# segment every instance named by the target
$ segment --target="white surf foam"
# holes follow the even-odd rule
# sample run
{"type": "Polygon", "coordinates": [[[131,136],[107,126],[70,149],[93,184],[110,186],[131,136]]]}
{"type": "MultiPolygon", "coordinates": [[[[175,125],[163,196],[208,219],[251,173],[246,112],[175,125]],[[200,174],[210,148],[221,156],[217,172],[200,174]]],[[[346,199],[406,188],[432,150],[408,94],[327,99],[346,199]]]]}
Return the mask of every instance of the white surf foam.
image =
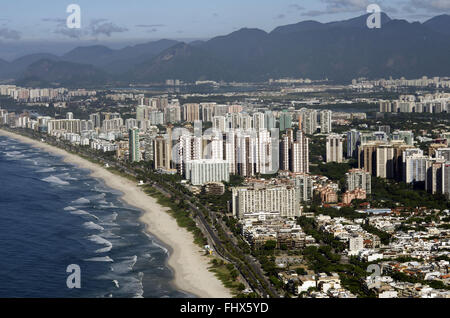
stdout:
{"type": "Polygon", "coordinates": [[[155,241],[155,237],[154,237],[145,231],[143,233],[152,240],[153,245],[154,245],[164,251],[164,253],[168,255],[170,254],[168,249],[165,247],[159,244],[155,241]]]}
{"type": "Polygon", "coordinates": [[[103,256],[105,257],[96,257],[88,259],[85,259],[85,261],[94,262],[111,262],[111,263],[115,261],[108,256],[103,256]]]}
{"type": "Polygon", "coordinates": [[[83,225],[84,228],[92,230],[96,230],[103,231],[104,229],[103,227],[93,222],[85,222],[83,225]]]}
{"type": "Polygon", "coordinates": [[[124,274],[132,271],[133,268],[137,261],[137,256],[135,255],[133,256],[121,258],[124,260],[120,263],[116,262],[113,267],[113,271],[117,274],[124,274]]]}
{"type": "Polygon", "coordinates": [[[27,157],[21,152],[19,151],[12,151],[10,152],[5,152],[5,155],[11,159],[12,160],[23,159],[27,157]]]}
{"type": "Polygon", "coordinates": [[[43,173],[54,172],[55,170],[55,168],[51,167],[50,168],[46,168],[41,170],[36,171],[39,173],[43,173]]]}
{"type": "Polygon", "coordinates": [[[102,253],[109,252],[112,248],[112,243],[105,239],[97,235],[92,235],[88,237],[89,240],[100,245],[104,245],[107,247],[94,251],[97,253],[102,253]]]}
{"type": "Polygon", "coordinates": [[[64,174],[57,175],[57,177],[58,177],[65,180],[75,180],[73,181],[79,180],[73,177],[68,173],[64,173],[64,174]]]}
{"type": "Polygon", "coordinates": [[[72,203],[77,204],[89,204],[90,202],[90,200],[86,198],[82,197],[83,198],[80,198],[74,201],[72,201],[72,203]]]}
{"type": "Polygon", "coordinates": [[[97,220],[99,220],[99,218],[98,217],[83,210],[72,210],[71,209],[70,214],[77,215],[83,215],[91,217],[97,220]]]}
{"type": "Polygon", "coordinates": [[[119,213],[113,212],[112,214],[107,216],[103,217],[101,221],[102,221],[101,224],[108,225],[115,225],[114,221],[115,222],[116,221],[118,214],[119,213]]]}
{"type": "Polygon", "coordinates": [[[53,183],[59,185],[70,185],[70,183],[66,181],[61,180],[61,179],[56,176],[51,176],[40,180],[50,183],[53,183]]]}
{"type": "Polygon", "coordinates": [[[124,289],[123,287],[123,290],[130,294],[133,293],[133,298],[143,298],[144,291],[143,284],[143,278],[144,274],[140,271],[137,278],[132,278],[128,280],[124,289]]]}

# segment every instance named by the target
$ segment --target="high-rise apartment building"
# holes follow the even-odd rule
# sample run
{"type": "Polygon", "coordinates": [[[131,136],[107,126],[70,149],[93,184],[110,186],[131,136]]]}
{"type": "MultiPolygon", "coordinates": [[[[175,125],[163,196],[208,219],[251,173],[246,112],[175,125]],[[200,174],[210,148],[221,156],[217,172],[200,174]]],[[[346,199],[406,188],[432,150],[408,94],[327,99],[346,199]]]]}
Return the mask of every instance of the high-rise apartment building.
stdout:
{"type": "Polygon", "coordinates": [[[283,111],[280,115],[279,119],[280,127],[280,131],[283,132],[288,129],[292,128],[292,115],[289,113],[285,111],[283,111]]]}
{"type": "Polygon", "coordinates": [[[332,134],[327,136],[326,143],[326,161],[327,163],[331,162],[342,163],[343,161],[343,140],[341,136],[337,134],[332,134]]]}
{"type": "Polygon", "coordinates": [[[322,134],[328,134],[332,132],[332,111],[328,110],[322,110],[320,113],[320,129],[322,134]]]}
{"type": "Polygon", "coordinates": [[[353,191],[356,189],[360,189],[364,190],[367,194],[371,194],[371,174],[362,169],[351,169],[353,170],[349,170],[346,174],[346,187],[347,191],[353,191]]]}
{"type": "Polygon", "coordinates": [[[183,117],[184,121],[193,123],[196,120],[200,120],[200,105],[198,104],[184,104],[183,107],[183,117]]]}
{"type": "Polygon", "coordinates": [[[238,187],[232,189],[232,209],[234,217],[239,218],[243,218],[244,214],[258,212],[279,212],[282,217],[297,217],[301,215],[299,190],[297,187],[285,186],[268,186],[270,185],[262,187],[238,187]]]}
{"type": "Polygon", "coordinates": [[[361,142],[360,136],[362,135],[356,130],[350,130],[347,134],[347,158],[357,158],[358,152],[358,148],[361,142]]]}
{"type": "Polygon", "coordinates": [[[101,117],[100,113],[96,113],[89,115],[89,119],[93,122],[94,126],[94,128],[98,128],[101,127],[101,117]]]}
{"type": "Polygon", "coordinates": [[[308,135],[312,135],[316,133],[318,125],[317,120],[317,111],[312,109],[302,109],[301,111],[300,109],[300,114],[302,117],[302,130],[308,135]]]}
{"type": "Polygon", "coordinates": [[[257,131],[265,129],[267,129],[266,125],[265,116],[263,113],[254,113],[253,116],[253,128],[257,131]]]}
{"type": "Polygon", "coordinates": [[[405,156],[403,158],[404,167],[403,172],[403,181],[406,183],[410,183],[425,182],[426,178],[427,168],[427,162],[429,159],[429,157],[419,153],[411,155],[405,156]]]}
{"type": "Polygon", "coordinates": [[[139,130],[138,128],[133,128],[129,130],[129,161],[132,162],[137,162],[141,161],[140,149],[139,130]]]}
{"type": "Polygon", "coordinates": [[[296,136],[296,141],[292,143],[291,149],[290,162],[290,171],[296,173],[309,173],[309,140],[304,133],[300,130],[298,130],[296,136]]]}
{"type": "Polygon", "coordinates": [[[223,160],[207,159],[203,159],[199,160],[192,160],[187,162],[185,172],[185,178],[190,181],[192,185],[198,186],[213,182],[223,182],[221,181],[229,182],[229,168],[227,162],[223,160]]]}
{"type": "Polygon", "coordinates": [[[427,160],[426,167],[427,173],[426,171],[425,186],[427,192],[434,194],[443,193],[443,168],[445,164],[445,160],[439,159],[429,158],[431,159],[427,160]]]}
{"type": "Polygon", "coordinates": [[[212,122],[212,120],[215,115],[215,111],[217,104],[215,103],[202,103],[200,104],[201,112],[201,120],[205,122],[212,122]]]}
{"type": "Polygon", "coordinates": [[[389,145],[380,145],[376,150],[376,176],[382,178],[394,179],[394,148],[389,145]]]}

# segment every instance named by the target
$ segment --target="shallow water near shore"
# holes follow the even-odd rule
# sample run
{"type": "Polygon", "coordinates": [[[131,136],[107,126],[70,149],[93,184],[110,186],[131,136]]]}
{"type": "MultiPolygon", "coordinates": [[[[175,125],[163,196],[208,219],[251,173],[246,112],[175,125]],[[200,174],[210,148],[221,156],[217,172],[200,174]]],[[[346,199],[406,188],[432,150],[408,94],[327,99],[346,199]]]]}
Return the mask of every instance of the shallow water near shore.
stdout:
{"type": "Polygon", "coordinates": [[[144,225],[138,220],[142,212],[120,201],[121,193],[106,186],[100,181],[89,176],[89,172],[64,162],[61,158],[4,136],[0,136],[0,297],[193,297],[172,287],[173,274],[166,264],[168,249],[154,237],[144,232],[144,225]],[[66,273],[66,267],[71,264],[78,264],[81,269],[81,289],[69,289],[66,285],[66,279],[70,273],[66,273]]]}

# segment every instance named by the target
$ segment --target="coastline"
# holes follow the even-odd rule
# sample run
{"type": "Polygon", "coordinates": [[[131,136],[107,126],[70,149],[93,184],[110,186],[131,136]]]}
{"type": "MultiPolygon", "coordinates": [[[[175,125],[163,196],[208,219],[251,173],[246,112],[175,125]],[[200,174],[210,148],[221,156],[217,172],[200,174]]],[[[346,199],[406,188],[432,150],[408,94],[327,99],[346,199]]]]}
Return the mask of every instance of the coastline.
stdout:
{"type": "Polygon", "coordinates": [[[121,198],[126,203],[143,211],[140,221],[146,225],[146,231],[157,238],[169,247],[168,266],[174,271],[174,279],[172,283],[179,289],[202,298],[232,298],[231,293],[209,269],[209,260],[200,247],[195,244],[193,235],[184,228],[179,227],[175,219],[167,212],[168,208],[159,205],[155,199],[149,196],[139,187],[134,182],[113,173],[96,164],[58,148],[23,136],[5,131],[0,129],[0,135],[15,139],[28,144],[32,146],[62,157],[64,161],[80,168],[89,170],[92,177],[103,181],[108,187],[118,190],[123,194],[121,198]]]}

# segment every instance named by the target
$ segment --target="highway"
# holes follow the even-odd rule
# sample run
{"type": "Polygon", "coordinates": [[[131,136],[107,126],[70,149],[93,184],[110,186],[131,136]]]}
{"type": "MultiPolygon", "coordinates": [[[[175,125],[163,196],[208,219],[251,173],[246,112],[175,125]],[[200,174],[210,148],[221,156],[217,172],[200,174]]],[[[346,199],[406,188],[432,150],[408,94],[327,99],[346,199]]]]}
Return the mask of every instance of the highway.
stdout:
{"type": "MultiPolygon", "coordinates": [[[[192,197],[178,191],[176,193],[167,188],[174,188],[169,184],[161,184],[161,182],[152,181],[146,184],[155,188],[164,195],[177,198],[181,197],[189,206],[196,216],[195,221],[200,222],[204,230],[203,233],[207,235],[208,241],[213,243],[213,249],[218,256],[231,263],[237,268],[241,276],[253,290],[263,297],[279,297],[278,292],[266,277],[259,263],[255,259],[250,256],[245,254],[237,244],[238,240],[221,220],[207,207],[198,202],[198,207],[191,202],[192,197]],[[211,220],[216,219],[220,225],[227,241],[231,243],[233,248],[245,259],[242,260],[232,255],[219,237],[217,232],[206,219],[199,207],[208,212],[208,215],[211,220]],[[261,284],[261,280],[268,290],[261,284]],[[257,282],[256,287],[254,282],[257,282]]],[[[140,173],[117,161],[99,157],[95,154],[91,152],[81,148],[56,139],[47,135],[42,135],[38,133],[31,133],[28,131],[22,131],[27,135],[35,139],[44,139],[46,143],[56,146],[65,150],[91,159],[99,162],[104,165],[108,164],[112,168],[114,168],[138,179],[141,174],[145,176],[146,172],[141,169],[140,173]]]]}

